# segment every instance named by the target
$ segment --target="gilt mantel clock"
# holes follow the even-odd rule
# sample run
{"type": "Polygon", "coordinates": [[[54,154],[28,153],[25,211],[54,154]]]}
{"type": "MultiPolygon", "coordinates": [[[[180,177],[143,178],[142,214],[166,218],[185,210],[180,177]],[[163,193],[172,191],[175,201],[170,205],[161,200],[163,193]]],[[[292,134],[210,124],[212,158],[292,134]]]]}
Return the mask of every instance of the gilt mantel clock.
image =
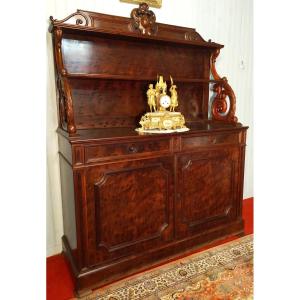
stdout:
{"type": "Polygon", "coordinates": [[[214,63],[223,45],[204,40],[194,29],[158,23],[146,3],[132,11],[130,18],[126,18],[79,10],[62,20],[51,19],[49,30],[53,36],[59,118],[58,131],[64,230],[62,239],[64,252],[69,262],[76,284],[76,289],[79,294],[87,293],[91,288],[108,283],[195,248],[226,236],[243,234],[242,205],[244,166],[247,127],[239,123],[235,114],[236,99],[233,91],[225,77],[218,76],[214,63]],[[142,117],[149,109],[147,101],[154,107],[153,98],[147,98],[148,84],[155,84],[158,74],[169,80],[171,74],[177,93],[159,100],[163,110],[184,115],[184,125],[190,130],[158,134],[136,131],[142,117]],[[209,101],[209,90],[214,90],[214,99],[210,108],[209,101]],[[172,100],[174,109],[170,108],[172,100]]]}

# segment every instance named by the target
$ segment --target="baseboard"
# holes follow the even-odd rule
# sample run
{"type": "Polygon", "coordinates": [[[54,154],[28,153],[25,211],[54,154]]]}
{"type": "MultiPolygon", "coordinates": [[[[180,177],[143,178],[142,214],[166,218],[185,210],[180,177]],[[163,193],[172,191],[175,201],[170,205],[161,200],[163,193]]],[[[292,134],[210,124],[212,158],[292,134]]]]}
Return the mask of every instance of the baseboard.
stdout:
{"type": "Polygon", "coordinates": [[[243,199],[243,201],[253,201],[254,199],[254,197],[251,197],[243,199]]]}

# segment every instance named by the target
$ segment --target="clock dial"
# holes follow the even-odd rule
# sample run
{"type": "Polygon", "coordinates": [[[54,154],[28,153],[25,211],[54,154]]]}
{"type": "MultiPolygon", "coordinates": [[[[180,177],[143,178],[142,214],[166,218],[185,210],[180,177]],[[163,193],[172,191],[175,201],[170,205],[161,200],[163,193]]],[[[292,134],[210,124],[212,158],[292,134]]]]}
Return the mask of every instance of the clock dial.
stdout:
{"type": "Polygon", "coordinates": [[[168,108],[170,106],[171,100],[169,96],[167,95],[163,95],[160,99],[160,105],[164,108],[168,108]]]}

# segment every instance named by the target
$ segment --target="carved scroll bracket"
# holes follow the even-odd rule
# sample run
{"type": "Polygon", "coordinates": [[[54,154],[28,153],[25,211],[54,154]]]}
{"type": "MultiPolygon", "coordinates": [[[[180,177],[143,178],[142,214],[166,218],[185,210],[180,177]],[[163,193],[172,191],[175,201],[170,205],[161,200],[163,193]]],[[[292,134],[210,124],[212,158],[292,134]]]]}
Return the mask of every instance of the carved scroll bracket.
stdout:
{"type": "Polygon", "coordinates": [[[50,16],[50,21],[49,32],[52,32],[54,26],[58,26],[62,24],[76,25],[85,26],[93,26],[92,21],[89,16],[80,11],[78,11],[61,20],[54,19],[53,16],[50,16]]]}
{"type": "Polygon", "coordinates": [[[62,86],[62,82],[60,76],[57,76],[56,83],[56,84],[58,91],[58,96],[59,114],[59,126],[65,130],[67,130],[67,118],[65,108],[66,98],[63,87],[62,86]]]}
{"type": "Polygon", "coordinates": [[[59,96],[60,121],[60,123],[63,128],[66,121],[67,125],[67,131],[71,134],[76,133],[76,128],[74,120],[73,103],[71,91],[67,77],[66,78],[67,72],[64,67],[62,55],[61,45],[62,37],[62,31],[59,27],[54,30],[54,51],[57,68],[58,77],[57,81],[57,85],[59,96]]]}
{"type": "Polygon", "coordinates": [[[212,119],[217,120],[232,122],[236,123],[238,120],[235,115],[236,109],[236,98],[234,92],[228,82],[226,77],[222,77],[217,73],[215,65],[216,59],[220,53],[220,49],[218,49],[212,53],[210,63],[211,69],[211,73],[214,80],[220,81],[213,85],[213,90],[216,94],[215,98],[213,99],[211,107],[212,119]],[[228,96],[229,102],[227,102],[227,98],[228,96]],[[228,103],[230,104],[228,108],[228,103]]]}
{"type": "Polygon", "coordinates": [[[62,31],[60,28],[56,28],[54,31],[54,48],[55,58],[57,65],[57,70],[59,74],[59,75],[63,76],[66,75],[66,71],[64,67],[62,56],[61,46],[62,38],[62,31]]]}
{"type": "Polygon", "coordinates": [[[129,24],[130,30],[135,31],[139,31],[143,34],[148,35],[155,35],[157,32],[158,27],[156,23],[156,17],[153,11],[149,10],[149,6],[145,3],[141,3],[138,8],[133,9],[130,16],[131,18],[131,23],[129,24]]]}

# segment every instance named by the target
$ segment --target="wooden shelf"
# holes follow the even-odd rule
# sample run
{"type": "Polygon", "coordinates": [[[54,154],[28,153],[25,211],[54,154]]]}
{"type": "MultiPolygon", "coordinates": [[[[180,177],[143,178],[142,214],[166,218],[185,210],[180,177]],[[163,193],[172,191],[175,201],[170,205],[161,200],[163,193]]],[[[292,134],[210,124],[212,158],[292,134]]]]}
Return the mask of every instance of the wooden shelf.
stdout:
{"type": "MultiPolygon", "coordinates": [[[[131,75],[108,74],[98,74],[78,73],[69,73],[65,76],[69,78],[86,79],[103,79],[122,80],[143,81],[154,81],[157,79],[155,75],[155,77],[145,76],[138,77],[131,75]]],[[[222,80],[214,80],[199,78],[175,78],[177,77],[173,78],[174,82],[181,82],[202,83],[211,83],[222,82],[222,80]]]]}

